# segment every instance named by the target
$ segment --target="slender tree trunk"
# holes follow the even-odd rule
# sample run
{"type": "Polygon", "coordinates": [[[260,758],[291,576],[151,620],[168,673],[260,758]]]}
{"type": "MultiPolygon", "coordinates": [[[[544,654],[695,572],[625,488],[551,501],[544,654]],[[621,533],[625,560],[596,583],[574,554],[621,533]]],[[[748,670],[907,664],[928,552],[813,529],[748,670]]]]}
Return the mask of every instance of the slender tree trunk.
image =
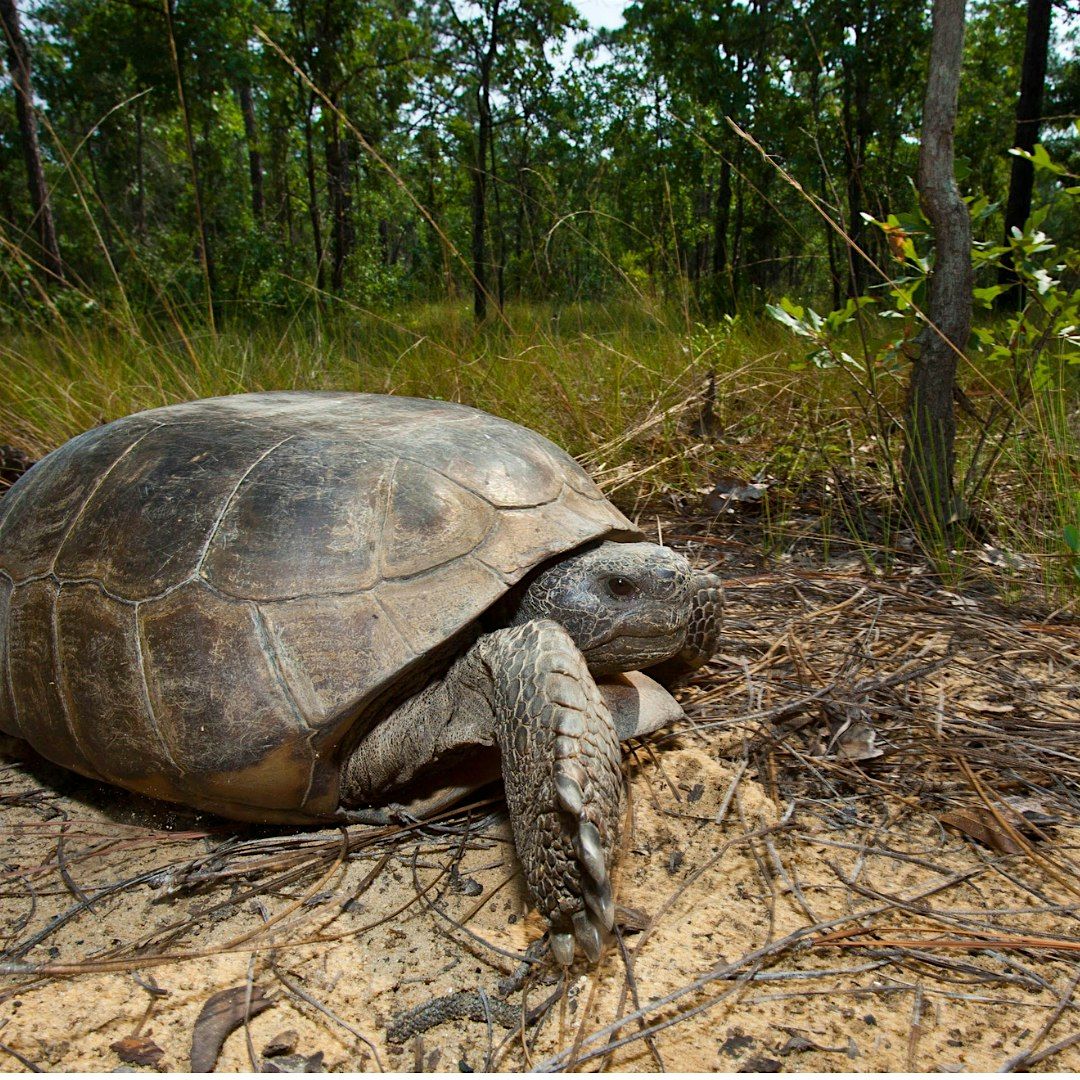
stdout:
{"type": "Polygon", "coordinates": [[[262,226],[264,215],[264,196],[262,159],[259,145],[257,124],[251,85],[245,76],[237,85],[237,94],[243,119],[248,153],[249,171],[253,217],[258,225],[262,226]]]}
{"type": "MultiPolygon", "coordinates": [[[[865,227],[862,215],[864,207],[864,172],[868,140],[871,133],[869,113],[869,75],[866,58],[862,53],[866,35],[861,20],[870,17],[860,11],[857,17],[860,21],[854,28],[855,46],[843,67],[843,104],[847,167],[846,188],[848,211],[846,226],[848,235],[856,245],[865,250],[865,227]]],[[[867,285],[866,267],[861,257],[849,248],[848,296],[861,296],[867,285]]]]}
{"type": "Polygon", "coordinates": [[[135,163],[136,183],[135,228],[137,238],[141,241],[145,240],[147,230],[146,207],[144,126],[143,100],[141,96],[135,103],[136,139],[136,159],[135,163]]]}
{"type": "Polygon", "coordinates": [[[162,0],[168,34],[170,51],[176,82],[191,177],[198,238],[198,251],[205,277],[208,320],[212,330],[215,326],[215,306],[216,288],[214,267],[203,208],[201,182],[184,85],[183,71],[175,37],[173,14],[173,0],[162,0]]]}
{"type": "Polygon", "coordinates": [[[338,103],[335,94],[330,94],[332,106],[326,110],[326,147],[327,186],[329,197],[332,231],[331,289],[340,294],[343,288],[345,265],[351,250],[350,196],[348,182],[348,159],[344,140],[341,135],[339,118],[335,110],[338,103]]]}
{"type": "Polygon", "coordinates": [[[717,310],[721,312],[730,312],[732,304],[726,278],[729,257],[728,238],[732,193],[730,160],[726,155],[721,158],[719,181],[715,205],[712,254],[713,288],[717,310]]]}
{"type": "Polygon", "coordinates": [[[316,287],[320,294],[325,290],[324,256],[314,155],[312,113],[314,105],[314,94],[309,92],[306,96],[304,116],[305,156],[305,169],[308,192],[308,201],[316,269],[316,287]]]}
{"type": "Polygon", "coordinates": [[[480,58],[478,83],[476,94],[478,113],[476,156],[472,170],[472,256],[474,283],[474,317],[479,324],[487,317],[488,284],[486,216],[489,147],[492,137],[492,118],[490,96],[492,70],[499,42],[499,0],[495,0],[492,8],[490,33],[487,48],[480,58]]]}
{"type": "Polygon", "coordinates": [[[501,189],[498,178],[495,141],[493,130],[489,139],[490,171],[494,205],[492,247],[495,260],[496,288],[496,300],[500,311],[505,307],[505,281],[506,243],[501,194],[501,189]]]}
{"type": "MultiPolygon", "coordinates": [[[[486,320],[487,307],[486,198],[487,177],[486,162],[486,147],[490,129],[490,114],[486,116],[482,105],[478,123],[477,156],[472,171],[471,209],[472,213],[472,258],[474,281],[474,316],[477,323],[486,320]]],[[[478,99],[483,99],[483,94],[478,92],[478,99]]]]}
{"type": "MultiPolygon", "coordinates": [[[[1052,0],[1028,0],[1025,50],[1022,64],[1020,90],[1017,106],[1014,146],[1032,153],[1039,135],[1052,15],[1052,0]]],[[[1034,167],[1030,161],[1014,156],[1012,160],[1009,191],[1005,214],[1004,232],[1006,245],[1013,229],[1023,230],[1031,209],[1034,180],[1034,167]]],[[[996,306],[1002,310],[1020,310],[1024,301],[1024,291],[1018,280],[1010,253],[1003,258],[997,283],[1011,287],[996,298],[996,306]]]]}
{"type": "Polygon", "coordinates": [[[30,51],[21,31],[18,11],[13,0],[0,0],[0,24],[6,44],[9,70],[15,95],[16,117],[19,129],[27,175],[29,195],[40,250],[35,255],[35,259],[55,281],[63,283],[64,275],[48,190],[46,185],[38,138],[37,122],[34,108],[30,51]]]}
{"type": "Polygon", "coordinates": [[[964,34],[965,0],[933,0],[931,53],[924,107],[918,171],[920,202],[934,229],[936,256],[929,284],[928,314],[932,325],[922,331],[910,382],[906,417],[904,463],[905,501],[910,518],[926,544],[940,543],[951,532],[958,515],[953,490],[955,424],[953,398],[957,361],[968,341],[972,316],[971,226],[968,211],[955,182],[953,145],[964,34]]]}

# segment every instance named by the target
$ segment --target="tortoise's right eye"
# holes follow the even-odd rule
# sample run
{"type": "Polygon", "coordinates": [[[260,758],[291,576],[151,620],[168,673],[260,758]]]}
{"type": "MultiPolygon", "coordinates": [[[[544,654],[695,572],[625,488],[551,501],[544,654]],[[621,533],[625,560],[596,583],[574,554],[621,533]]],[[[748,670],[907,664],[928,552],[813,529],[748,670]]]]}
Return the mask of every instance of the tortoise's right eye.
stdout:
{"type": "Polygon", "coordinates": [[[618,598],[623,599],[633,596],[638,591],[636,583],[628,578],[620,576],[615,576],[607,580],[608,588],[612,595],[618,598]]]}

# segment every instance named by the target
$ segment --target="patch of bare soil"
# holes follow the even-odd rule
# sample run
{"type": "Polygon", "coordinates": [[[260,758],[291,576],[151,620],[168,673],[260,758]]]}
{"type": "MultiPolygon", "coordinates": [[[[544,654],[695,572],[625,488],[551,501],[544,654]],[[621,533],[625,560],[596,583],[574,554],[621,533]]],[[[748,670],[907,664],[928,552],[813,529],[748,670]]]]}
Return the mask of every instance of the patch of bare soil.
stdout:
{"type": "Polygon", "coordinates": [[[730,581],[725,649],[684,693],[689,722],[628,753],[629,821],[617,878],[620,931],[595,969],[580,962],[562,979],[543,946],[541,922],[530,913],[497,795],[425,826],[272,833],[161,807],[10,754],[0,764],[0,1069],[178,1071],[216,1060],[217,1071],[457,1070],[909,1071],[1080,1070],[1080,874],[1075,870],[1080,831],[1080,633],[1075,625],[1023,616],[948,591],[913,573],[886,579],[838,566],[828,571],[781,570],[730,581]]]}

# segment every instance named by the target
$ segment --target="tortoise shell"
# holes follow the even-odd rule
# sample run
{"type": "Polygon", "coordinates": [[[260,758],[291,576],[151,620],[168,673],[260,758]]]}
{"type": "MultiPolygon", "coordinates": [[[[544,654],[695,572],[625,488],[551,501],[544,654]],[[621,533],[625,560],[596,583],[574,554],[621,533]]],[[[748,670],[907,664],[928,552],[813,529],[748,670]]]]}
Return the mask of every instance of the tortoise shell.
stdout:
{"type": "Polygon", "coordinates": [[[139,792],[235,817],[263,821],[313,821],[336,814],[341,759],[395,691],[410,692],[495,601],[538,564],[598,538],[636,539],[637,531],[565,452],[530,430],[458,404],[399,397],[334,392],[254,394],[204,400],[141,412],[77,436],[34,466],[0,502],[0,728],[65,767],[139,792]]]}

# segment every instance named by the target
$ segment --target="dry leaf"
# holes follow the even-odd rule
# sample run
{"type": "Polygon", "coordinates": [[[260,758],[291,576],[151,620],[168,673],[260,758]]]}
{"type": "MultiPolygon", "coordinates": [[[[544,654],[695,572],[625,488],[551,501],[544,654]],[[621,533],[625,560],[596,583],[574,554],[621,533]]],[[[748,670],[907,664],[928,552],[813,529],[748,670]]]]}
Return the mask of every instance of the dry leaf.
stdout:
{"type": "Polygon", "coordinates": [[[844,730],[834,742],[836,758],[856,762],[864,761],[882,757],[884,752],[876,747],[876,732],[867,724],[857,720],[844,730]]]}
{"type": "Polygon", "coordinates": [[[205,1003],[194,1025],[190,1061],[190,1071],[205,1073],[212,1072],[226,1038],[248,1018],[257,1015],[273,1005],[274,999],[267,997],[261,987],[253,987],[248,1005],[248,986],[241,985],[213,994],[205,1003]]]}
{"type": "Polygon", "coordinates": [[[1001,825],[990,811],[984,807],[970,807],[941,815],[939,819],[942,824],[967,836],[1002,854],[1022,854],[1024,850],[1001,825]]]}
{"type": "Polygon", "coordinates": [[[142,1036],[127,1036],[109,1045],[110,1049],[114,1051],[122,1061],[132,1064],[154,1066],[164,1057],[164,1051],[150,1039],[142,1036]]]}

